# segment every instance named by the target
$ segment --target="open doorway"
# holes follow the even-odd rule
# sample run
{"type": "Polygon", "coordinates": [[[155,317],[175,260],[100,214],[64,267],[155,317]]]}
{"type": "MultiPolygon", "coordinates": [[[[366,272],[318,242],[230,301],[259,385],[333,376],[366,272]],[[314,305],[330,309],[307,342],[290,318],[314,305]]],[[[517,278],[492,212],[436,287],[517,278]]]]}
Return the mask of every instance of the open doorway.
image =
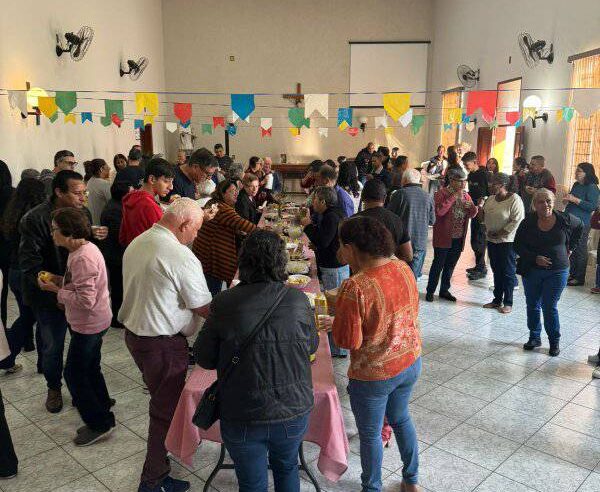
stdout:
{"type": "Polygon", "coordinates": [[[497,159],[499,164],[499,170],[504,173],[511,174],[514,158],[520,154],[522,143],[522,139],[523,125],[517,128],[506,120],[506,112],[512,112],[519,111],[520,106],[522,78],[516,78],[510,80],[499,82],[497,85],[498,93],[496,111],[498,126],[493,133],[492,141],[491,156],[497,159]]]}

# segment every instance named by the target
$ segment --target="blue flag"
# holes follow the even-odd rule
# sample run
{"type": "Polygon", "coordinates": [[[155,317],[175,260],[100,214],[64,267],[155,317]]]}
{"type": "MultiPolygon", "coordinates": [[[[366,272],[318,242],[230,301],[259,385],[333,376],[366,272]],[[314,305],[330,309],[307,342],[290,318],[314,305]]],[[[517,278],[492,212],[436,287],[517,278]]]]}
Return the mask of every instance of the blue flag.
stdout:
{"type": "Polygon", "coordinates": [[[254,98],[254,94],[231,94],[231,109],[239,118],[244,120],[254,111],[255,107],[254,98]]]}

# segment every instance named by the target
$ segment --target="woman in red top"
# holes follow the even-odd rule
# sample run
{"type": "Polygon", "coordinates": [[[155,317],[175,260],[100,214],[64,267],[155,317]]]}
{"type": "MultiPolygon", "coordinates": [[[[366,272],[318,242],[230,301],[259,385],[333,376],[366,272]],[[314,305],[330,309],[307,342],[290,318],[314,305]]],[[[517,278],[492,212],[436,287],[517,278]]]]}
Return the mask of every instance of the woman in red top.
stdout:
{"type": "Polygon", "coordinates": [[[363,490],[380,491],[382,486],[381,471],[383,452],[381,432],[384,415],[394,431],[403,463],[403,492],[417,491],[418,451],[416,432],[409,413],[408,404],[412,390],[421,372],[421,342],[417,320],[419,304],[419,296],[414,276],[408,264],[393,257],[395,246],[390,232],[378,221],[369,217],[359,216],[345,220],[340,227],[340,253],[349,264],[354,274],[341,285],[336,304],[332,332],[336,345],[351,350],[348,391],[359,434],[362,471],[361,479],[363,490]]]}

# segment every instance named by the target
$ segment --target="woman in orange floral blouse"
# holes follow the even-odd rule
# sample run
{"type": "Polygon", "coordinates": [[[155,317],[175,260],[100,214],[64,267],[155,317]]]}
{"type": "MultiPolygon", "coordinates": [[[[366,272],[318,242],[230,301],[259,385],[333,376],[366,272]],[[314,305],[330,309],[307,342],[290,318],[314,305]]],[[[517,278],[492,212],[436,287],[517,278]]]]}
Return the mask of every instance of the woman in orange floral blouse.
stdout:
{"type": "Polygon", "coordinates": [[[403,463],[402,492],[417,491],[418,451],[416,432],[409,413],[408,404],[412,390],[421,372],[421,341],[417,321],[419,302],[415,278],[407,263],[393,258],[394,242],[388,230],[376,220],[368,217],[356,217],[346,220],[340,227],[340,253],[349,264],[354,274],[341,285],[336,304],[332,332],[336,345],[351,350],[348,391],[359,434],[362,471],[361,479],[363,491],[381,491],[381,468],[383,453],[381,432],[384,415],[394,431],[403,463]]]}

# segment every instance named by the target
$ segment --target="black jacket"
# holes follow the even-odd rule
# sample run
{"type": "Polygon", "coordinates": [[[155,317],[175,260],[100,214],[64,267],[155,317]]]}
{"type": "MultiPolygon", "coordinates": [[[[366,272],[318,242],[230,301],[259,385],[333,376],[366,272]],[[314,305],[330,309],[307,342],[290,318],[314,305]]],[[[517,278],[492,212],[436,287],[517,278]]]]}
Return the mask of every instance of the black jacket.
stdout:
{"type": "Polygon", "coordinates": [[[110,199],[103,210],[101,214],[100,222],[102,226],[108,227],[108,234],[107,238],[104,242],[102,250],[107,264],[117,265],[121,265],[123,256],[125,249],[119,242],[119,234],[122,218],[122,203],[113,199],[110,199]]]}
{"type": "Polygon", "coordinates": [[[358,172],[359,177],[364,176],[367,172],[370,166],[372,154],[368,150],[365,146],[359,153],[358,153],[354,161],[358,172]]]}
{"type": "Polygon", "coordinates": [[[321,215],[320,220],[308,225],[303,230],[311,242],[315,245],[316,249],[315,254],[318,267],[331,268],[338,268],[342,266],[337,259],[337,251],[339,246],[338,235],[338,228],[340,221],[344,219],[343,211],[338,207],[330,207],[321,215]]]}
{"type": "Polygon", "coordinates": [[[474,203],[477,205],[480,199],[489,196],[488,183],[488,173],[485,167],[480,166],[477,170],[469,173],[467,179],[469,187],[469,194],[474,203]]]}
{"type": "Polygon", "coordinates": [[[235,209],[238,214],[245,219],[250,221],[255,224],[258,224],[261,214],[257,208],[256,202],[249,197],[245,189],[242,189],[239,193],[238,197],[236,202],[235,209]]]}
{"type": "MultiPolygon", "coordinates": [[[[319,341],[314,319],[307,297],[301,291],[290,288],[279,305],[256,336],[230,374],[219,397],[219,411],[221,420],[250,423],[273,423],[294,419],[311,411],[313,404],[312,374],[309,356],[317,350],[319,341]]],[[[206,369],[217,369],[217,375],[225,369],[240,346],[272,304],[277,294],[284,286],[279,282],[263,282],[250,284],[242,283],[217,295],[212,301],[209,315],[194,344],[194,353],[197,364],[206,369]]]]}
{"type": "MultiPolygon", "coordinates": [[[[19,231],[21,236],[19,248],[19,257],[20,267],[23,273],[23,293],[24,303],[33,308],[56,308],[57,304],[56,294],[43,291],[38,287],[37,278],[39,271],[46,271],[58,275],[64,275],[68,255],[68,251],[64,248],[55,246],[52,239],[51,230],[51,214],[55,207],[51,201],[47,200],[29,211],[22,218],[19,225],[19,231]]],[[[84,209],[91,223],[91,215],[88,209],[84,209]]]]}

